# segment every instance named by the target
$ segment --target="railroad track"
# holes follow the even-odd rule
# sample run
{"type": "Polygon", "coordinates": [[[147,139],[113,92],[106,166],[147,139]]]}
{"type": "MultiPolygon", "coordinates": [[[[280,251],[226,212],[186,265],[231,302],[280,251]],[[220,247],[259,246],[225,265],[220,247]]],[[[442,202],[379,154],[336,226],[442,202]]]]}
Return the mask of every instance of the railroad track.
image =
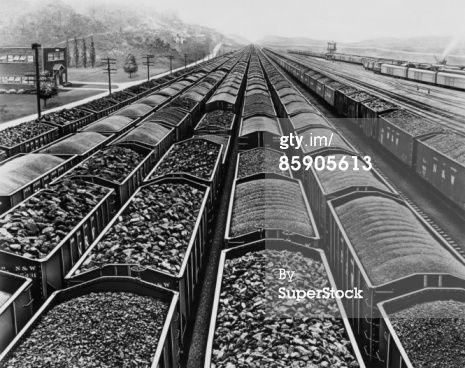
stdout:
{"type": "MultiPolygon", "coordinates": [[[[401,190],[397,186],[377,165],[373,163],[373,166],[382,177],[398,192],[400,197],[414,209],[429,225],[449,243],[451,247],[457,251],[463,258],[465,261],[465,252],[463,248],[453,239],[447,234],[447,232],[432,219],[416,204],[401,190]]],[[[299,81],[294,80],[294,78],[285,70],[281,69],[289,78],[297,89],[307,97],[310,93],[305,88],[301,86],[299,81]]],[[[322,110],[323,108],[322,104],[317,100],[312,98],[312,103],[314,103],[318,109],[322,110]]]]}
{"type": "MultiPolygon", "coordinates": [[[[363,89],[376,96],[396,104],[400,106],[414,111],[421,116],[427,118],[451,129],[464,136],[465,136],[465,116],[449,111],[435,107],[423,102],[414,99],[400,93],[384,90],[380,91],[381,87],[374,87],[370,82],[364,81],[359,78],[350,76],[343,72],[337,72],[330,68],[322,66],[301,56],[296,56],[282,55],[295,61],[312,68],[317,71],[327,75],[340,82],[354,87],[359,89],[363,89]],[[447,119],[446,123],[444,119],[447,119]]],[[[405,93],[409,93],[407,90],[405,93]]]]}

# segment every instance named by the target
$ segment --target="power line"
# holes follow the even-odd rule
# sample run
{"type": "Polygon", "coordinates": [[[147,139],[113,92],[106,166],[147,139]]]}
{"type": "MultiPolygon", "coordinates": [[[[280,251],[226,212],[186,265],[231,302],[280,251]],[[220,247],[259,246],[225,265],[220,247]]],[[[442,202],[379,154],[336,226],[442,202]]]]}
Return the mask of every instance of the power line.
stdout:
{"type": "Polygon", "coordinates": [[[102,59],[102,63],[101,66],[104,67],[103,71],[108,74],[108,84],[109,94],[110,96],[112,92],[111,89],[111,75],[115,73],[117,69],[115,67],[116,63],[116,59],[107,57],[107,58],[102,59]]]}
{"type": "Polygon", "coordinates": [[[154,66],[155,65],[153,61],[150,59],[152,59],[156,56],[155,55],[149,54],[146,55],[141,57],[146,59],[147,60],[143,62],[143,65],[147,66],[147,80],[150,80],[150,66],[154,66]]]}

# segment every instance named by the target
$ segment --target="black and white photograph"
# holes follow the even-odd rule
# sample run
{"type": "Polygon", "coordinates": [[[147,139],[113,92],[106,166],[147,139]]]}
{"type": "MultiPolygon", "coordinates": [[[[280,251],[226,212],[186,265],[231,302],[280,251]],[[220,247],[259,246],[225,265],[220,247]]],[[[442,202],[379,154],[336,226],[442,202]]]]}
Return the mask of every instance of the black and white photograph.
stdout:
{"type": "Polygon", "coordinates": [[[385,0],[381,1],[253,0],[0,0],[0,368],[465,368],[465,2],[458,0],[385,0]]]}

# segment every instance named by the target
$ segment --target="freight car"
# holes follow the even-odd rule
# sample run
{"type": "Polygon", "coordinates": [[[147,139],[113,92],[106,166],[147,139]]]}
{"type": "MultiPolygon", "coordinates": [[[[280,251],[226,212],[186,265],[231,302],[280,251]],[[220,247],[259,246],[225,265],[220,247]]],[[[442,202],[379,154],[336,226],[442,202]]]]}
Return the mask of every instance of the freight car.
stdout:
{"type": "Polygon", "coordinates": [[[345,299],[344,303],[355,332],[359,336],[367,354],[371,359],[375,359],[379,348],[379,315],[376,304],[390,298],[427,287],[457,287],[465,284],[465,262],[458,252],[454,249],[406,203],[390,194],[366,191],[368,192],[354,192],[328,201],[328,222],[325,228],[330,230],[327,243],[329,259],[337,284],[344,289],[356,288],[363,290],[364,300],[345,299]],[[402,242],[402,251],[399,251],[399,242],[402,242]]]}
{"type": "Polygon", "coordinates": [[[74,284],[95,279],[107,275],[135,277],[179,292],[180,300],[180,317],[181,343],[185,342],[185,338],[192,320],[195,301],[208,243],[208,231],[210,218],[207,209],[210,188],[189,179],[167,177],[151,181],[139,188],[117,214],[66,276],[67,284],[74,284]],[[151,220],[147,221],[148,216],[151,220]]]}
{"type": "Polygon", "coordinates": [[[4,271],[0,271],[0,321],[2,328],[0,336],[0,355],[4,350],[27,323],[33,315],[32,305],[33,301],[31,291],[32,279],[4,271]]]}
{"type": "Polygon", "coordinates": [[[382,63],[380,73],[386,75],[407,79],[424,83],[462,90],[465,90],[465,75],[454,73],[432,70],[408,67],[409,66],[400,66],[382,63]]]}
{"type": "Polygon", "coordinates": [[[0,217],[0,269],[20,274],[33,279],[32,292],[35,308],[54,291],[62,287],[64,276],[78,260],[91,242],[95,239],[111,218],[113,211],[114,193],[112,189],[81,181],[64,179],[52,184],[48,188],[42,189],[8,211],[0,217]],[[17,226],[10,226],[13,222],[17,226]]]}
{"type": "Polygon", "coordinates": [[[146,367],[179,368],[179,350],[177,345],[178,323],[177,309],[179,301],[177,293],[147,282],[125,277],[103,277],[98,279],[55,292],[43,305],[21,332],[0,356],[0,365],[11,367],[24,367],[24,364],[32,363],[35,368],[44,368],[50,366],[50,360],[60,366],[88,367],[92,365],[105,366],[131,365],[135,364],[146,367]],[[99,323],[88,323],[96,317],[99,323]],[[63,354],[63,348],[70,353],[63,354]]]}
{"type": "Polygon", "coordinates": [[[465,326],[465,288],[427,288],[379,303],[378,307],[381,315],[380,336],[380,352],[379,356],[383,368],[413,368],[417,366],[439,366],[445,368],[461,367],[465,365],[465,360],[461,350],[465,342],[462,332],[465,326]],[[437,333],[441,333],[440,338],[437,333]]]}
{"type": "Polygon", "coordinates": [[[156,151],[157,160],[164,155],[164,154],[175,141],[176,140],[174,128],[169,128],[154,122],[146,121],[148,122],[142,122],[113,143],[114,144],[124,143],[125,144],[134,144],[141,145],[156,151]]]}
{"type": "Polygon", "coordinates": [[[216,286],[205,357],[205,368],[237,366],[271,366],[275,364],[283,367],[308,366],[334,367],[339,366],[365,368],[364,363],[342,304],[338,299],[293,301],[278,298],[278,290],[291,287],[298,289],[321,289],[336,286],[323,251],[282,240],[269,239],[250,243],[222,251],[219,266],[219,272],[216,286]],[[296,272],[296,281],[289,284],[288,280],[279,280],[279,276],[276,272],[280,268],[291,269],[296,272]]]}
{"type": "MultiPolygon", "coordinates": [[[[465,177],[464,143],[462,137],[446,131],[441,127],[420,116],[394,105],[383,102],[381,112],[369,107],[373,104],[378,105],[377,98],[361,90],[354,91],[350,88],[342,88],[336,92],[333,108],[345,117],[349,118],[360,128],[365,127],[364,134],[376,140],[396,157],[405,163],[418,175],[428,182],[453,203],[461,209],[465,210],[465,204],[463,188],[465,177]]],[[[291,70],[289,64],[294,63],[292,69],[298,68],[297,64],[275,54],[270,53],[272,59],[287,70],[291,70]]]]}
{"type": "Polygon", "coordinates": [[[289,239],[299,243],[319,247],[319,235],[310,206],[307,200],[301,181],[280,174],[266,173],[259,173],[238,179],[234,182],[229,203],[225,237],[225,248],[261,239],[274,238],[289,239]]]}
{"type": "Polygon", "coordinates": [[[30,154],[19,154],[4,161],[0,164],[0,214],[6,211],[27,198],[34,193],[43,188],[48,184],[66,171],[71,168],[75,155],[61,157],[46,154],[32,153],[30,154]]]}
{"type": "Polygon", "coordinates": [[[213,211],[213,207],[219,193],[220,185],[222,179],[221,175],[224,171],[222,167],[222,155],[223,145],[201,138],[191,138],[175,144],[169,149],[147,176],[145,181],[149,181],[155,178],[167,175],[175,177],[178,176],[182,177],[187,174],[192,180],[210,187],[209,211],[213,211]]]}
{"type": "Polygon", "coordinates": [[[62,177],[76,178],[114,189],[118,207],[122,206],[141,184],[146,176],[158,160],[155,150],[133,143],[121,143],[108,146],[98,151],[65,173],[62,177]]]}
{"type": "Polygon", "coordinates": [[[15,126],[9,127],[0,131],[0,152],[4,152],[6,157],[10,157],[22,153],[27,153],[35,150],[57,139],[59,135],[59,130],[56,126],[40,122],[30,121],[15,126]]]}

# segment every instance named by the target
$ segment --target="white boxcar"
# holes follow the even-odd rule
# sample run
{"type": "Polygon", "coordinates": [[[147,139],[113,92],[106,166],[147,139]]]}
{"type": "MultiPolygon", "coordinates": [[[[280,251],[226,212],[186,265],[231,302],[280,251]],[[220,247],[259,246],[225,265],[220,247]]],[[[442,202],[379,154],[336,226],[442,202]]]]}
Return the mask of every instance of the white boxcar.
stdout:
{"type": "Polygon", "coordinates": [[[409,68],[408,71],[408,78],[414,80],[429,83],[435,84],[436,82],[436,76],[437,72],[428,70],[413,68],[409,68]]]}
{"type": "Polygon", "coordinates": [[[437,75],[437,80],[436,82],[438,85],[451,87],[461,89],[465,89],[465,75],[455,74],[442,72],[438,72],[437,75]]]}
{"type": "Polygon", "coordinates": [[[407,67],[400,66],[389,64],[382,64],[381,67],[381,74],[385,74],[394,76],[398,77],[407,78],[407,67]]]}

